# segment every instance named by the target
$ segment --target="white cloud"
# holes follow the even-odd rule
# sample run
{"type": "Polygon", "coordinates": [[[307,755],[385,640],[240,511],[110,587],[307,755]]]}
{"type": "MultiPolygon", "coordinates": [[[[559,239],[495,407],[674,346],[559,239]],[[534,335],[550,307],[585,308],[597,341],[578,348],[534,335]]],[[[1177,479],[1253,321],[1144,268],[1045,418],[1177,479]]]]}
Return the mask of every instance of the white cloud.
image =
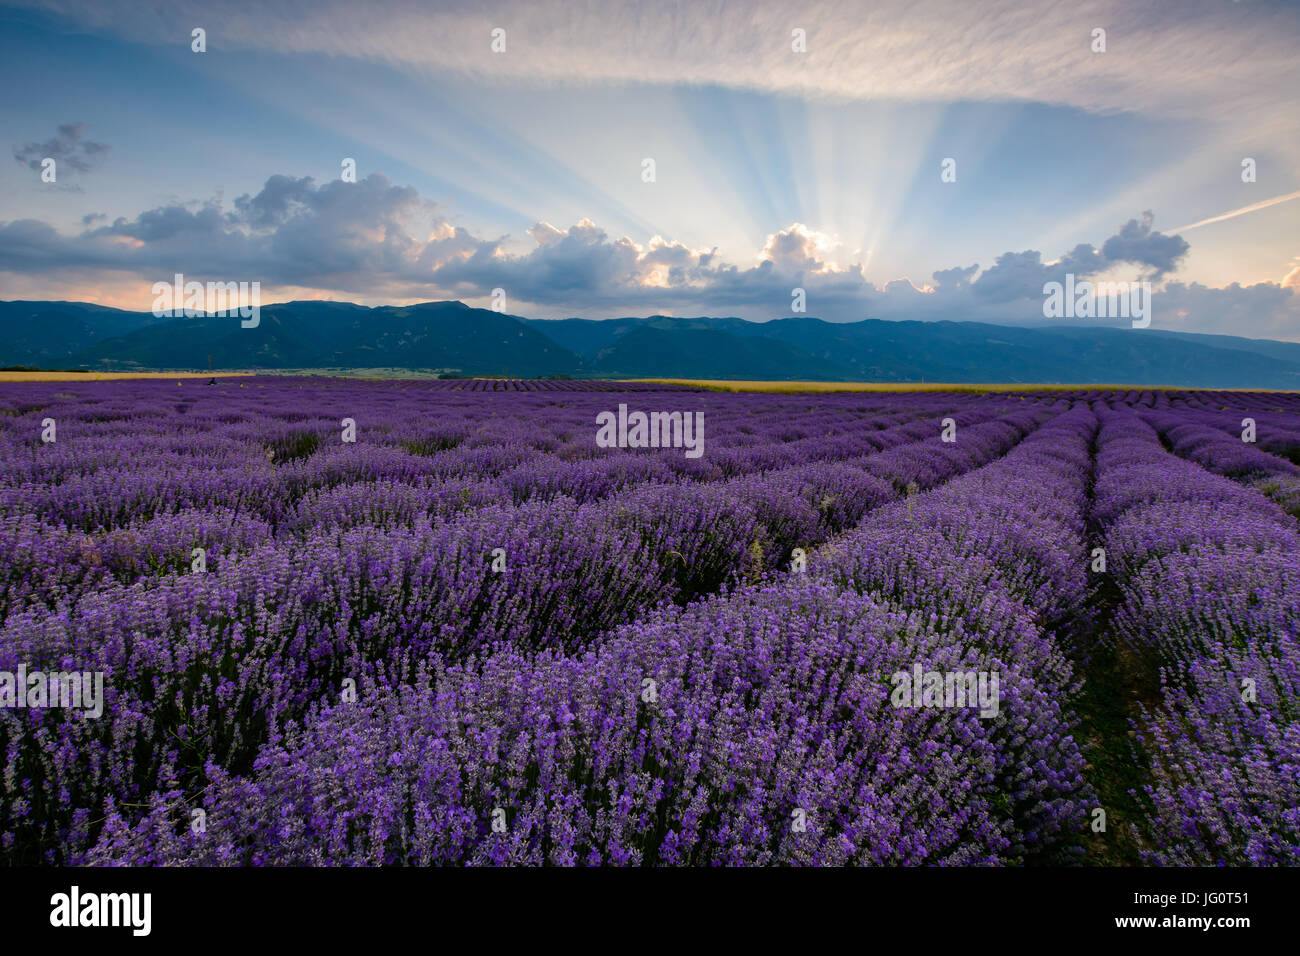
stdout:
{"type": "Polygon", "coordinates": [[[1288,288],[1300,290],[1300,264],[1294,265],[1281,281],[1280,285],[1284,288],[1288,288]]]}
{"type": "Polygon", "coordinates": [[[990,0],[878,0],[874,3],[812,2],[793,6],[783,0],[729,0],[664,4],[617,0],[583,3],[572,0],[399,0],[370,6],[344,0],[265,4],[258,0],[226,0],[217,8],[205,0],[182,0],[148,11],[127,0],[49,0],[38,5],[63,13],[81,27],[116,33],[134,42],[187,43],[191,27],[205,24],[211,48],[325,54],[379,61],[422,72],[450,70],[509,82],[636,82],[702,84],[869,99],[942,100],[1031,100],[1104,111],[1131,110],[1231,120],[1260,132],[1273,128],[1295,132],[1298,121],[1288,100],[1277,92],[1300,88],[1300,14],[1288,4],[1183,0],[1135,4],[1127,0],[990,0]],[[506,53],[490,52],[490,33],[496,26],[507,30],[506,53]],[[1091,52],[1092,29],[1107,29],[1107,52],[1091,52]],[[791,29],[807,32],[807,53],[791,52],[791,29]]]}
{"type": "Polygon", "coordinates": [[[841,267],[829,259],[830,255],[840,248],[841,244],[833,237],[796,222],[788,228],[769,235],[759,256],[760,261],[769,261],[780,271],[787,274],[819,275],[845,271],[841,267]]]}

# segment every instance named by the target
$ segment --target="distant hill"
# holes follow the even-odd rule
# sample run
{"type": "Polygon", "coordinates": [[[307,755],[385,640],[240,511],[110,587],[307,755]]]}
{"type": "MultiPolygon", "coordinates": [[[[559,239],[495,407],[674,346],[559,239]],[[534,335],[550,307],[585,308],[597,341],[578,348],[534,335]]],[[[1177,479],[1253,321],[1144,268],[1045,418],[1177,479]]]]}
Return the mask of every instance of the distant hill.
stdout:
{"type": "Polygon", "coordinates": [[[68,366],[74,356],[91,345],[160,322],[150,313],[133,313],[85,303],[11,301],[0,303],[0,365],[24,364],[48,368],[68,366]]]}
{"type": "Polygon", "coordinates": [[[1111,327],[1060,327],[1028,328],[979,323],[868,320],[849,324],[832,324],[815,319],[793,318],[770,322],[764,334],[808,351],[820,359],[850,365],[857,380],[890,381],[999,382],[1016,383],[1112,383],[1190,385],[1220,387],[1300,388],[1300,358],[1284,359],[1289,343],[1268,343],[1262,350],[1245,346],[1229,348],[1203,341],[1198,335],[1111,327]]]}
{"type": "Polygon", "coordinates": [[[208,367],[227,369],[288,369],[374,367],[438,369],[465,375],[503,376],[658,377],[826,381],[1080,383],[1300,389],[1300,344],[1226,336],[1111,327],[1025,327],[983,323],[868,320],[834,324],[810,317],[787,317],[760,324],[736,318],[527,319],[449,302],[371,308],[348,303],[300,301],[262,307],[259,327],[244,330],[236,317],[173,319],[69,302],[0,302],[0,364],[53,368],[202,370],[208,367]]]}
{"type": "Polygon", "coordinates": [[[710,327],[696,321],[661,320],[629,328],[608,346],[585,358],[591,371],[611,377],[649,377],[755,379],[798,379],[835,380],[855,377],[850,367],[831,360],[814,357],[795,344],[761,336],[744,334],[742,330],[710,327]],[[700,370],[708,370],[708,376],[701,375],[700,370]]]}
{"type": "Polygon", "coordinates": [[[1054,326],[1031,328],[980,323],[866,320],[854,323],[830,323],[813,317],[793,317],[758,323],[732,319],[650,317],[609,320],[525,320],[532,326],[581,355],[588,371],[614,376],[834,380],[900,382],[1110,383],[1300,389],[1300,344],[1237,337],[1111,327],[1054,326]]]}
{"type": "MultiPolygon", "coordinates": [[[[516,318],[488,310],[472,309],[459,302],[435,302],[406,307],[369,308],[348,303],[300,301],[262,307],[257,328],[243,328],[238,317],[198,317],[122,324],[135,327],[115,337],[88,336],[73,353],[58,359],[62,364],[99,369],[202,369],[208,367],[229,369],[257,369],[339,367],[387,367],[448,369],[471,375],[536,376],[576,370],[580,358],[516,318]]],[[[46,356],[31,349],[16,348],[0,355],[0,364],[45,364],[46,356]]],[[[5,325],[0,325],[0,340],[17,346],[5,325]]]]}

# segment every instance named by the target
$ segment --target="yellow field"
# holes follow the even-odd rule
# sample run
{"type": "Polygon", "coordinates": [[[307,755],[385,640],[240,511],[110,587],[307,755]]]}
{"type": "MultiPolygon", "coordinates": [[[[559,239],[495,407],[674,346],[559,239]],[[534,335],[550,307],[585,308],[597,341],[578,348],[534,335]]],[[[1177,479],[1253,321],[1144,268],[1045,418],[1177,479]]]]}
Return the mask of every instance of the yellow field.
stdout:
{"type": "MultiPolygon", "coordinates": [[[[1062,391],[1084,389],[1144,390],[1198,390],[1193,386],[1157,386],[1110,384],[953,383],[889,383],[843,382],[745,381],[649,378],[633,380],[654,383],[698,387],[716,391],[739,392],[791,393],[812,392],[995,392],[1062,391]]],[[[1214,389],[1214,391],[1282,391],[1267,389],[1214,389]]]]}
{"type": "Polygon", "coordinates": [[[247,376],[254,374],[245,372],[90,372],[83,373],[50,371],[0,371],[0,382],[72,382],[129,379],[166,379],[177,380],[187,378],[201,378],[247,376]]]}
{"type": "MultiPolygon", "coordinates": [[[[900,383],[721,380],[645,378],[625,381],[681,385],[723,392],[746,392],[786,394],[807,393],[967,392],[971,393],[1002,392],[1060,391],[1084,389],[1137,390],[1205,390],[1192,386],[1154,386],[1115,384],[963,383],[900,383]]],[[[170,380],[243,377],[253,377],[257,372],[122,372],[0,371],[0,382],[70,382],[145,379],[170,380]]],[[[363,377],[402,379],[412,377],[406,370],[365,369],[363,377]]],[[[341,369],[315,372],[320,376],[350,377],[341,369]]],[[[1212,389],[1218,391],[1284,392],[1276,389],[1212,389]]],[[[261,373],[281,375],[303,374],[301,370],[261,373]]]]}

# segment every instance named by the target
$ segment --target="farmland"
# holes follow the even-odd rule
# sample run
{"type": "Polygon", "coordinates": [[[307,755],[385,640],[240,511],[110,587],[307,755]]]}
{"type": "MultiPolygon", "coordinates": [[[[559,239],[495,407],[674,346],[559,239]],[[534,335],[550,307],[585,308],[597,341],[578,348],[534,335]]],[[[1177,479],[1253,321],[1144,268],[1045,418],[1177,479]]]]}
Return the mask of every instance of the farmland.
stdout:
{"type": "Polygon", "coordinates": [[[1294,865],[1300,862],[1300,396],[1288,393],[1080,388],[798,394],[730,393],[652,382],[256,378],[216,383],[153,380],[0,383],[0,674],[102,674],[100,715],[0,694],[0,862],[96,864],[1019,865],[1294,865]],[[702,415],[699,456],[619,434],[619,448],[598,445],[596,421],[621,408],[702,415]],[[899,694],[900,675],[988,675],[995,707],[965,706],[950,693],[899,694]]]}

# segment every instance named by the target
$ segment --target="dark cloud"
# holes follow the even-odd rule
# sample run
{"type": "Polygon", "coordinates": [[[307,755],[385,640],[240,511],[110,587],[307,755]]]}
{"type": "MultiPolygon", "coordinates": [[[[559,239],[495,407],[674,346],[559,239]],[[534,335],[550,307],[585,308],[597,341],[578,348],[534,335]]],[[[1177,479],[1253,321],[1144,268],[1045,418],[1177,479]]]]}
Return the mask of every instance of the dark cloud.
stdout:
{"type": "Polygon", "coordinates": [[[1238,335],[1289,340],[1300,338],[1300,291],[1272,282],[1243,286],[1236,282],[1222,288],[1211,288],[1198,283],[1169,282],[1155,297],[1155,324],[1171,330],[1238,335]]]}
{"type": "Polygon", "coordinates": [[[971,289],[981,301],[996,303],[1013,303],[1023,299],[1041,303],[1043,285],[1048,282],[1063,282],[1068,274],[1080,279],[1096,275],[1125,264],[1145,266],[1143,278],[1156,282],[1176,268],[1191,246],[1180,236],[1160,234],[1152,229],[1153,215],[1147,210],[1141,220],[1133,219],[1119,227],[1118,232],[1104,241],[1100,250],[1087,243],[1080,243],[1052,263],[1044,263],[1040,252],[1033,250],[1003,254],[971,284],[971,289]]]}
{"type": "Polygon", "coordinates": [[[214,238],[225,232],[225,219],[217,202],[207,202],[196,208],[179,204],[156,208],[142,213],[133,220],[118,217],[111,225],[99,228],[87,233],[88,237],[110,236],[134,239],[146,244],[167,242],[189,237],[214,238]]]}
{"type": "Polygon", "coordinates": [[[0,269],[72,273],[90,268],[133,272],[152,281],[175,272],[219,278],[342,290],[361,296],[396,280],[433,291],[431,256],[441,248],[443,256],[472,245],[463,235],[459,241],[420,240],[415,237],[422,223],[426,231],[437,225],[433,204],[422,199],[414,188],[394,186],[377,173],[356,183],[333,181],[320,186],[308,178],[272,177],[258,194],[240,196],[227,211],[219,201],[171,203],[104,225],[102,216],[87,219],[83,233],[62,237],[45,224],[31,220],[0,224],[0,269]]]}
{"type": "Polygon", "coordinates": [[[104,158],[110,146],[99,142],[83,139],[86,124],[78,122],[59,125],[54,137],[43,143],[32,142],[14,149],[13,155],[16,161],[34,170],[41,170],[44,158],[55,159],[58,171],[71,170],[81,173],[88,173],[104,158]]]}
{"type": "MultiPolygon", "coordinates": [[[[970,288],[979,299],[996,303],[1004,303],[1028,298],[1035,295],[1041,296],[1043,283],[1056,277],[1055,271],[1043,265],[1041,253],[1033,249],[1018,253],[1008,252],[998,257],[993,266],[983,272],[970,288]]],[[[1066,270],[1060,270],[1063,275],[1066,270]]]]}
{"type": "Polygon", "coordinates": [[[973,264],[968,267],[953,267],[949,269],[937,271],[931,274],[937,288],[943,290],[954,290],[966,287],[979,268],[978,264],[973,264]]]}
{"type": "Polygon", "coordinates": [[[1152,225],[1155,218],[1150,210],[1143,213],[1141,221],[1134,219],[1122,226],[1118,234],[1106,240],[1101,249],[1102,256],[1110,262],[1125,262],[1146,265],[1151,269],[1149,276],[1152,280],[1159,279],[1176,269],[1191,247],[1181,236],[1163,234],[1153,230],[1152,225]]]}

